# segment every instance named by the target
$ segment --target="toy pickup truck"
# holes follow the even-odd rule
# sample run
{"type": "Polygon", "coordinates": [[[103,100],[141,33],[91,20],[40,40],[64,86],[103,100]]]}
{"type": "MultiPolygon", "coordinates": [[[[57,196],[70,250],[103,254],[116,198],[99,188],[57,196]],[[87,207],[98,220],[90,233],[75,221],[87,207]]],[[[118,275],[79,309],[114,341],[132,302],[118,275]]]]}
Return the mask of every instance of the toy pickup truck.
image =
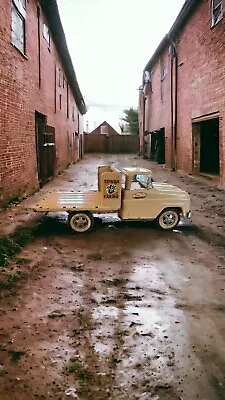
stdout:
{"type": "Polygon", "coordinates": [[[55,192],[49,193],[46,197],[32,208],[36,211],[46,212],[53,211],[66,211],[68,214],[68,222],[73,231],[79,233],[90,231],[94,224],[94,214],[113,213],[117,213],[120,219],[128,221],[145,220],[154,220],[156,224],[160,229],[165,230],[174,229],[178,224],[181,218],[185,219],[191,217],[190,204],[190,197],[188,193],[174,186],[163,183],[157,183],[152,180],[152,172],[148,169],[137,167],[118,169],[113,166],[100,166],[98,169],[98,190],[86,192],[55,192]]]}

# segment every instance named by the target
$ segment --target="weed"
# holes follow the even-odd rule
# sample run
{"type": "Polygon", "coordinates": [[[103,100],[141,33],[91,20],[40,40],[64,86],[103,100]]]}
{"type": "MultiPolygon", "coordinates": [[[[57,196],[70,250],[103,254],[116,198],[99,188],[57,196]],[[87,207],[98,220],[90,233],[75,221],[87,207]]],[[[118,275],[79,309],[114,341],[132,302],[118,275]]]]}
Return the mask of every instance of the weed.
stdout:
{"type": "Polygon", "coordinates": [[[25,265],[30,263],[32,261],[28,258],[17,258],[16,261],[17,264],[20,265],[25,265]]]}
{"type": "Polygon", "coordinates": [[[18,272],[14,272],[16,273],[10,273],[5,275],[5,279],[0,281],[0,290],[9,290],[15,287],[17,282],[24,278],[25,274],[21,274],[18,272]]]}
{"type": "Polygon", "coordinates": [[[25,245],[33,239],[33,236],[32,231],[26,229],[22,229],[20,228],[19,230],[18,228],[12,236],[12,239],[21,247],[25,246],[25,245]]]}
{"type": "Polygon", "coordinates": [[[87,255],[87,259],[93,261],[98,261],[102,260],[102,255],[99,253],[91,253],[87,255]]]}
{"type": "Polygon", "coordinates": [[[7,236],[1,236],[0,239],[0,263],[1,267],[3,267],[9,265],[10,259],[15,256],[15,254],[19,252],[21,248],[20,245],[11,238],[7,236]]]}
{"type": "Polygon", "coordinates": [[[54,319],[63,317],[67,316],[65,314],[61,312],[56,310],[57,311],[55,311],[48,315],[48,318],[54,319]]]}
{"type": "Polygon", "coordinates": [[[5,209],[9,208],[10,205],[15,205],[20,203],[21,201],[22,200],[17,197],[12,198],[10,201],[4,203],[1,207],[3,208],[1,209],[5,209]]]}
{"type": "Polygon", "coordinates": [[[110,361],[110,362],[112,365],[116,365],[122,361],[123,360],[121,360],[114,356],[114,354],[111,354],[110,361]]]}
{"type": "Polygon", "coordinates": [[[13,351],[9,351],[9,353],[13,362],[15,362],[19,361],[21,357],[25,355],[25,352],[23,351],[17,351],[11,350],[13,351]]]}

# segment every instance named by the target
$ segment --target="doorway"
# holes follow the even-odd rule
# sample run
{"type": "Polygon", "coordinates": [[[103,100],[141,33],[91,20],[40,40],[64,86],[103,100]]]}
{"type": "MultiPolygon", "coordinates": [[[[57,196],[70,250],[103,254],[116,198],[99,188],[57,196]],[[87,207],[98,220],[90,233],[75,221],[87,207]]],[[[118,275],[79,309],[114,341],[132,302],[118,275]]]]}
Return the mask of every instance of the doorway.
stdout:
{"type": "Polygon", "coordinates": [[[164,164],[165,162],[165,128],[161,128],[160,130],[153,132],[151,132],[151,150],[150,159],[159,163],[160,164],[164,164]]]}
{"type": "Polygon", "coordinates": [[[219,165],[219,118],[215,118],[210,120],[201,122],[200,125],[200,144],[201,142],[200,151],[200,172],[208,174],[219,174],[220,170],[219,165]]]}
{"type": "Polygon", "coordinates": [[[198,122],[192,124],[193,138],[193,172],[197,174],[201,173],[209,175],[219,175],[220,171],[219,158],[220,158],[219,151],[219,118],[212,118],[205,120],[198,120],[198,122]]]}

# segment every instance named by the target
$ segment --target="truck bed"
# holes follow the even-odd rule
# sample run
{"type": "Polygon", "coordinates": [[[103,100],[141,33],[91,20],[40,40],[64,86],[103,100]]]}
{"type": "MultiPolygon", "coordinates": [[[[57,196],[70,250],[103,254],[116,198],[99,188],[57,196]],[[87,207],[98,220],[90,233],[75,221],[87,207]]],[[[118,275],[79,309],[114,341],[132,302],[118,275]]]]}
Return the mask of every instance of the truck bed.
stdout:
{"type": "Polygon", "coordinates": [[[117,210],[112,210],[111,208],[101,205],[101,199],[100,192],[96,191],[92,191],[88,192],[52,192],[46,195],[44,199],[43,199],[36,204],[32,206],[34,211],[45,212],[52,212],[67,211],[69,212],[79,210],[88,210],[94,213],[109,212],[114,212],[117,210]]]}

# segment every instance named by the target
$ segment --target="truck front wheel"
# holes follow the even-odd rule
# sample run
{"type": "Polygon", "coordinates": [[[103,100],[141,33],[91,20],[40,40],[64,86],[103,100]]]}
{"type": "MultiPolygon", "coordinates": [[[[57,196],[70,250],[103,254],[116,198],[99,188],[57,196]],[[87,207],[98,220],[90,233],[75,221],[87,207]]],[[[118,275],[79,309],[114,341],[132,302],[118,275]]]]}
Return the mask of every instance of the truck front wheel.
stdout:
{"type": "Polygon", "coordinates": [[[74,232],[78,233],[82,233],[90,231],[93,227],[94,223],[94,217],[92,213],[88,211],[84,211],[82,212],[76,212],[69,214],[68,220],[69,224],[69,225],[74,232]]]}
{"type": "Polygon", "coordinates": [[[177,226],[180,221],[180,214],[178,210],[176,209],[171,208],[167,208],[162,211],[156,219],[155,221],[157,226],[162,230],[168,230],[173,229],[177,226]]]}

